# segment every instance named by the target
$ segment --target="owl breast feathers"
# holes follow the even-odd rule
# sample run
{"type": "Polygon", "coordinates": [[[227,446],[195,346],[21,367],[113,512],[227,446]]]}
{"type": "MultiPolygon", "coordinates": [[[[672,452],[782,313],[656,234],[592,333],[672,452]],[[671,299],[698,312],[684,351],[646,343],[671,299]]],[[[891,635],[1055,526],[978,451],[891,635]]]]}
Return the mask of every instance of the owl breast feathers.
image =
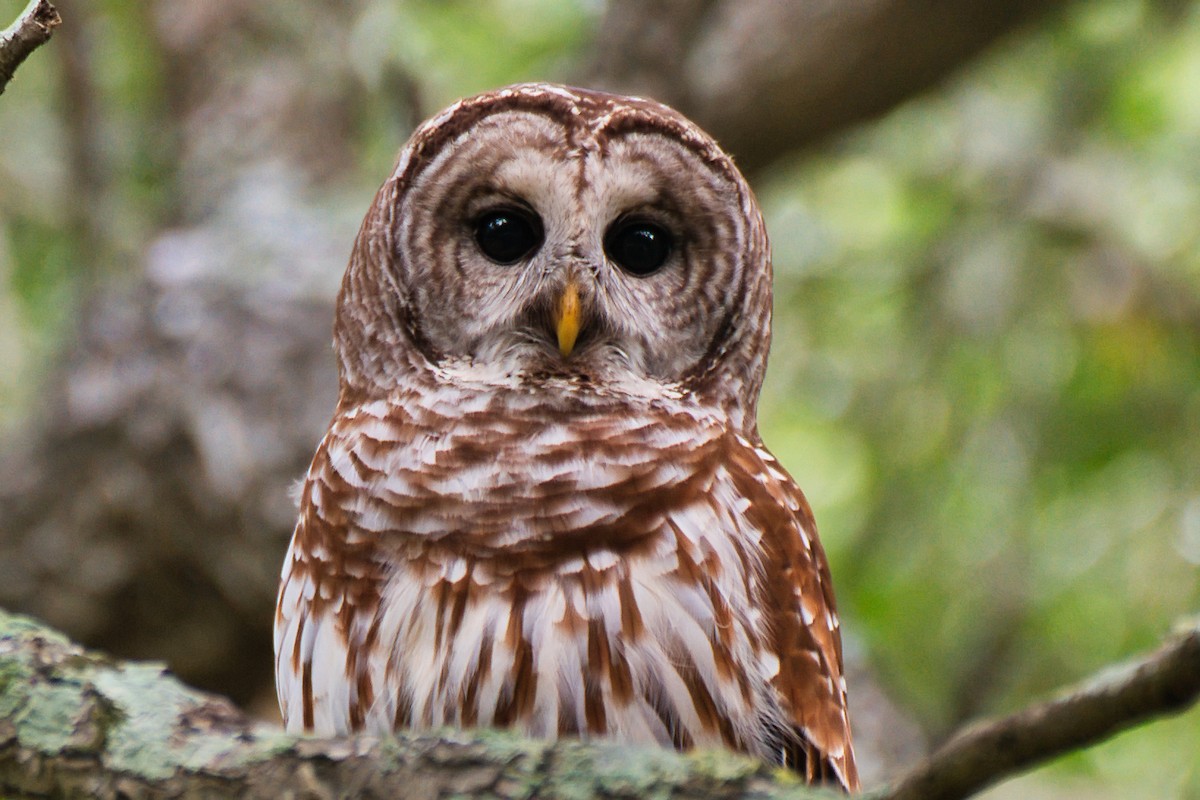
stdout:
{"type": "Polygon", "coordinates": [[[674,111],[651,101],[549,85],[519,85],[458,102],[418,128],[364,219],[339,296],[334,338],[341,380],[338,407],[306,477],[298,524],[284,565],[275,621],[277,690],[286,728],[326,735],[450,725],[509,727],[535,737],[600,737],[679,748],[725,746],[795,769],[808,780],[857,789],[845,694],[839,625],[826,561],[804,496],[757,436],[756,410],[770,337],[771,276],[766,234],[753,194],[730,160],[709,137],[674,111]]]}

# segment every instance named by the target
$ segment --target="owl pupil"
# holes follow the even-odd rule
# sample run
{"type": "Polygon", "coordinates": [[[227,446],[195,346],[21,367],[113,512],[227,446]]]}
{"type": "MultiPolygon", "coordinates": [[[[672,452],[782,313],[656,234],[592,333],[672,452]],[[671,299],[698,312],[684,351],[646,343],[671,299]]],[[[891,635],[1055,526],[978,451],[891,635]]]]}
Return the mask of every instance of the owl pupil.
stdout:
{"type": "Polygon", "coordinates": [[[523,210],[511,209],[499,209],[487,213],[475,223],[475,239],[481,251],[491,260],[499,264],[506,265],[512,264],[536,251],[542,242],[542,230],[540,222],[535,216],[523,210]]]}
{"type": "Polygon", "coordinates": [[[634,221],[625,223],[619,223],[610,230],[605,239],[604,246],[607,256],[625,271],[637,276],[647,276],[659,270],[665,263],[670,255],[672,244],[670,234],[660,226],[642,221],[634,221]]]}

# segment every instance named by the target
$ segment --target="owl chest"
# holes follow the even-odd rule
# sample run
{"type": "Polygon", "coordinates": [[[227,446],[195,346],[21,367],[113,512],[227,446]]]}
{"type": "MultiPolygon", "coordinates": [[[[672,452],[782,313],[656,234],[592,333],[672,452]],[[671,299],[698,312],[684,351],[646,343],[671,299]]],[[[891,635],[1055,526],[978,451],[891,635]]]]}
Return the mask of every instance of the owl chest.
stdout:
{"type": "MultiPolygon", "coordinates": [[[[779,665],[768,649],[760,608],[761,534],[745,520],[745,505],[717,458],[716,436],[690,416],[679,420],[597,412],[551,423],[526,424],[511,410],[497,421],[468,409],[449,421],[418,415],[380,415],[357,428],[358,435],[334,438],[327,444],[328,472],[342,482],[345,544],[369,548],[387,571],[370,614],[356,615],[347,638],[371,643],[370,658],[361,662],[350,717],[377,731],[447,725],[512,727],[534,736],[589,735],[685,747],[712,743],[753,752],[777,711],[768,686],[779,665]]],[[[337,498],[320,496],[321,481],[311,481],[315,507],[337,498]]]]}
{"type": "Polygon", "coordinates": [[[380,729],[437,727],[442,725],[511,727],[533,736],[605,736],[683,748],[704,744],[747,749],[772,713],[762,692],[774,668],[762,645],[761,623],[751,611],[752,582],[743,574],[703,575],[703,564],[680,560],[677,543],[667,543],[630,558],[602,549],[560,562],[555,569],[507,573],[484,560],[447,558],[436,571],[426,565],[400,564],[383,594],[377,619],[379,639],[389,645],[375,672],[387,690],[370,726],[380,729]]]}
{"type": "Polygon", "coordinates": [[[488,558],[540,554],[554,560],[604,547],[624,552],[658,531],[667,515],[693,504],[714,482],[713,433],[695,425],[695,420],[620,414],[601,409],[536,415],[523,408],[473,408],[470,398],[460,398],[467,413],[441,416],[426,408],[405,408],[404,413],[358,414],[342,435],[330,439],[325,450],[329,481],[311,480],[317,504],[348,512],[350,537],[379,538],[383,547],[438,546],[488,558]]]}

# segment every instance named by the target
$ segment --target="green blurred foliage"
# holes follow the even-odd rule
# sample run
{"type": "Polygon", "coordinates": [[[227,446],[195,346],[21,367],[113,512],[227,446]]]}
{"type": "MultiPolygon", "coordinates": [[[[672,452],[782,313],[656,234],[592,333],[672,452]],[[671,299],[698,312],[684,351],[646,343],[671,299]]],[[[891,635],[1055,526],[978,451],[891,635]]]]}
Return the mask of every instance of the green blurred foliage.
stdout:
{"type": "MultiPolygon", "coordinates": [[[[1052,27],[1008,42],[941,91],[914,101],[877,123],[766,177],[759,185],[775,247],[777,331],[762,421],[765,436],[810,495],[822,527],[853,647],[858,645],[936,734],[975,714],[1012,708],[1124,655],[1150,646],[1200,602],[1200,29],[1196,8],[1109,1],[1078,5],[1052,27]]],[[[1094,797],[1196,797],[1200,718],[1195,714],[1130,736],[995,791],[995,796],[1029,797],[1046,780],[1094,797]]]]}
{"type": "MultiPolygon", "coordinates": [[[[587,45],[590,29],[601,11],[599,3],[555,0],[493,0],[484,3],[471,0],[414,0],[399,2],[370,2],[353,29],[353,65],[371,87],[387,87],[389,77],[399,73],[409,76],[409,90],[415,89],[418,120],[460,98],[510,83],[539,80],[566,81],[587,45]]],[[[372,180],[378,180],[378,164],[390,161],[398,146],[393,121],[377,114],[369,122],[369,145],[363,167],[372,180]]]]}
{"type": "MultiPolygon", "coordinates": [[[[972,716],[1013,708],[1153,643],[1200,604],[1200,10],[1190,3],[1103,0],[1078,4],[1047,26],[1012,37],[945,86],[852,133],[753,178],[769,222],[777,275],[775,345],[761,412],[763,436],[805,489],[817,513],[839,591],[848,641],[936,737],[972,716]]],[[[384,91],[396,70],[413,82],[422,114],[462,95],[521,79],[569,79],[585,54],[598,4],[527,0],[398,3],[377,0],[357,18],[348,57],[370,91],[384,91]]],[[[0,406],[15,407],[28,362],[61,322],[63,301],[84,275],[67,198],[61,121],[35,97],[55,92],[60,66],[40,52],[0,103],[0,406]]],[[[143,46],[144,4],[106,0],[104,21],[116,34],[100,53],[105,148],[117,174],[107,198],[118,253],[165,218],[164,98],[154,51],[143,46]]],[[[991,797],[1200,797],[1200,715],[1194,713],[1122,737],[992,791],[991,797]]],[[[365,112],[359,134],[360,187],[377,185],[402,138],[383,103],[365,112]]],[[[0,6],[11,17],[22,2],[0,6]]]]}
{"type": "Polygon", "coordinates": [[[419,77],[423,93],[434,110],[462,96],[507,83],[567,74],[573,66],[577,52],[585,45],[595,12],[580,4],[550,0],[498,0],[491,2],[419,0],[403,3],[374,2],[359,19],[354,33],[360,67],[369,71],[394,60],[419,77]]]}

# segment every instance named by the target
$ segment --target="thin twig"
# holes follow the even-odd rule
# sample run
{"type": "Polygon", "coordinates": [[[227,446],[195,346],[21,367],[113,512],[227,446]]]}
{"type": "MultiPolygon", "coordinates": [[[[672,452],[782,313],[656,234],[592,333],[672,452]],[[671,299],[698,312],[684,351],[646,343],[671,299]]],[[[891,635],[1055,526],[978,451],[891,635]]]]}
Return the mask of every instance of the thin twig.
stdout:
{"type": "Polygon", "coordinates": [[[967,797],[996,782],[1063,753],[1089,746],[1150,719],[1183,711],[1200,699],[1200,623],[1194,622],[1152,654],[1120,666],[1111,667],[1055,699],[1028,708],[1007,717],[975,724],[959,733],[879,796],[877,800],[952,800],[967,797]]]}
{"type": "Polygon", "coordinates": [[[17,20],[0,34],[0,95],[19,66],[33,51],[50,39],[54,28],[61,24],[61,17],[53,5],[46,0],[30,0],[29,4],[17,20]]]}

